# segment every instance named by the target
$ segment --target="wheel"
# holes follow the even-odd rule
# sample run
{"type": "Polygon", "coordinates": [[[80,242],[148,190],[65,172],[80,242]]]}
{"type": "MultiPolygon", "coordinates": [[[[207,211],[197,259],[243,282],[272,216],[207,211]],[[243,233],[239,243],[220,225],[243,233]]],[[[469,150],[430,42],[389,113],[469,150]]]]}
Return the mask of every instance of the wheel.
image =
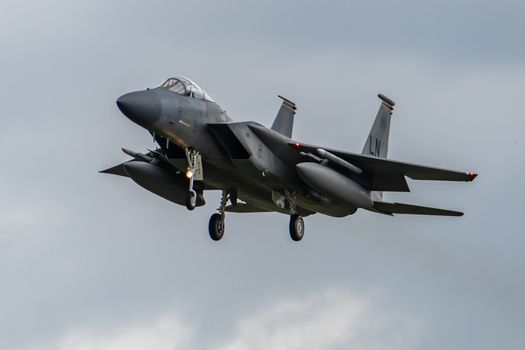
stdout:
{"type": "Polygon", "coordinates": [[[294,241],[299,241],[303,238],[305,229],[304,222],[303,218],[299,215],[298,214],[294,214],[290,216],[290,221],[289,228],[291,239],[294,241]]]}
{"type": "Polygon", "coordinates": [[[225,225],[224,218],[221,214],[217,213],[215,213],[210,217],[209,226],[209,234],[211,239],[215,241],[216,241],[220,240],[223,236],[225,231],[225,225]]]}
{"type": "Polygon", "coordinates": [[[197,195],[195,191],[189,191],[186,198],[186,206],[189,211],[190,209],[190,211],[195,209],[197,201],[197,195]]]}

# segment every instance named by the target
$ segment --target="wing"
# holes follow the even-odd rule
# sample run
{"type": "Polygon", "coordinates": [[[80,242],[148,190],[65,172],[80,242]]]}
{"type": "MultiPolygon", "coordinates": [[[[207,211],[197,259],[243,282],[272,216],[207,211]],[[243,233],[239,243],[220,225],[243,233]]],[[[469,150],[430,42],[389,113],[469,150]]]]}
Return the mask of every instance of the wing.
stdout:
{"type": "MultiPolygon", "coordinates": [[[[405,162],[337,150],[326,148],[322,148],[329,152],[360,169],[363,173],[352,178],[369,190],[376,191],[391,191],[408,192],[409,190],[405,177],[417,180],[458,181],[471,181],[475,179],[477,174],[470,172],[466,172],[437,168],[405,162]]],[[[285,161],[292,164],[308,161],[303,155],[316,155],[320,146],[298,143],[272,130],[263,127],[259,125],[250,124],[249,127],[269,148],[276,156],[285,161]]]]}
{"type": "MultiPolygon", "coordinates": [[[[452,181],[471,181],[475,179],[477,174],[470,172],[464,172],[432,167],[370,156],[330,149],[325,149],[330,152],[359,168],[373,177],[377,187],[381,187],[382,182],[388,187],[388,183],[396,183],[400,181],[402,176],[406,176],[412,179],[419,180],[452,181]]],[[[308,145],[303,144],[289,143],[289,145],[301,151],[313,154],[317,152],[318,146],[308,145]]],[[[381,189],[377,188],[377,190],[389,190],[387,189],[381,189]]]]}

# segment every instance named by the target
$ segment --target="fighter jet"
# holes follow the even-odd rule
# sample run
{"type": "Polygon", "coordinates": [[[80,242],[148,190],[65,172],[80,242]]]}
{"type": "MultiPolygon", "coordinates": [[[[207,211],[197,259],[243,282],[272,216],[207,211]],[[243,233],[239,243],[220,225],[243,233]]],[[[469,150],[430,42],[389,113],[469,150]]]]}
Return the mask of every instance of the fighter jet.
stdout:
{"type": "Polygon", "coordinates": [[[227,212],[240,213],[277,212],[290,216],[289,233],[293,242],[303,239],[305,228],[303,217],[318,213],[334,217],[344,217],[363,209],[384,215],[415,214],[449,216],[462,216],[461,212],[382,200],[384,192],[410,192],[406,177],[417,180],[473,181],[476,173],[442,169],[387,159],[391,117],[395,102],[379,93],[381,104],[361,153],[354,153],[301,142],[292,138],[293,125],[297,107],[294,102],[281,96],[282,103],[270,129],[254,121],[236,122],[197,84],[185,77],[168,78],[157,87],[128,93],[118,98],[116,103],[121,112],[133,122],[146,129],[153,137],[157,145],[156,149],[141,153],[123,149],[132,159],[101,172],[128,177],[144,188],[172,202],[192,210],[205,204],[204,195],[206,191],[219,190],[222,194],[218,210],[209,220],[209,236],[217,242],[225,233],[225,216],[227,212]]]}

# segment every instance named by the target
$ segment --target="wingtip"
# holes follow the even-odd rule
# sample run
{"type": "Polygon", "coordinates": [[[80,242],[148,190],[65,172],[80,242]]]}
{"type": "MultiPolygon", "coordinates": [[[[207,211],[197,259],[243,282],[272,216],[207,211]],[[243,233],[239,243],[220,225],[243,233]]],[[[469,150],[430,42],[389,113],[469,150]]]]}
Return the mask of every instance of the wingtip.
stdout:
{"type": "Polygon", "coordinates": [[[467,181],[472,181],[479,175],[476,173],[472,172],[468,172],[466,173],[467,177],[467,181]]]}

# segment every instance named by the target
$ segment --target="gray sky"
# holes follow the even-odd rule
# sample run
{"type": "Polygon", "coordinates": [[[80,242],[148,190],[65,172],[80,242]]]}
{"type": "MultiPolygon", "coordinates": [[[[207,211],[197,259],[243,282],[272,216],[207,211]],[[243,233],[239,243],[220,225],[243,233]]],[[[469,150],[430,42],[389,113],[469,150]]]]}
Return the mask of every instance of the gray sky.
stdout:
{"type": "Polygon", "coordinates": [[[525,55],[523,14],[525,7],[521,1],[426,1],[350,2],[213,1],[42,1],[26,2],[7,0],[0,2],[0,65],[3,132],[0,141],[4,154],[0,182],[0,348],[13,350],[54,349],[370,349],[523,349],[525,345],[525,265],[522,215],[525,115],[520,104],[525,86],[525,55]],[[113,101],[124,92],[151,87],[172,75],[190,76],[237,120],[256,120],[269,126],[279,106],[278,93],[293,99],[299,107],[294,134],[300,140],[359,152],[380,103],[375,95],[381,91],[397,102],[390,138],[391,158],[481,173],[474,183],[426,183],[411,181],[411,194],[389,194],[387,199],[464,210],[463,218],[387,217],[362,211],[341,220],[318,215],[306,218],[306,239],[294,245],[287,234],[288,217],[279,214],[229,215],[226,237],[216,244],[207,235],[208,218],[220,200],[215,192],[207,195],[207,206],[191,213],[146,191],[126,179],[98,174],[98,170],[128,159],[119,151],[122,146],[141,151],[154,146],[148,134],[119,113],[113,101]]]}

